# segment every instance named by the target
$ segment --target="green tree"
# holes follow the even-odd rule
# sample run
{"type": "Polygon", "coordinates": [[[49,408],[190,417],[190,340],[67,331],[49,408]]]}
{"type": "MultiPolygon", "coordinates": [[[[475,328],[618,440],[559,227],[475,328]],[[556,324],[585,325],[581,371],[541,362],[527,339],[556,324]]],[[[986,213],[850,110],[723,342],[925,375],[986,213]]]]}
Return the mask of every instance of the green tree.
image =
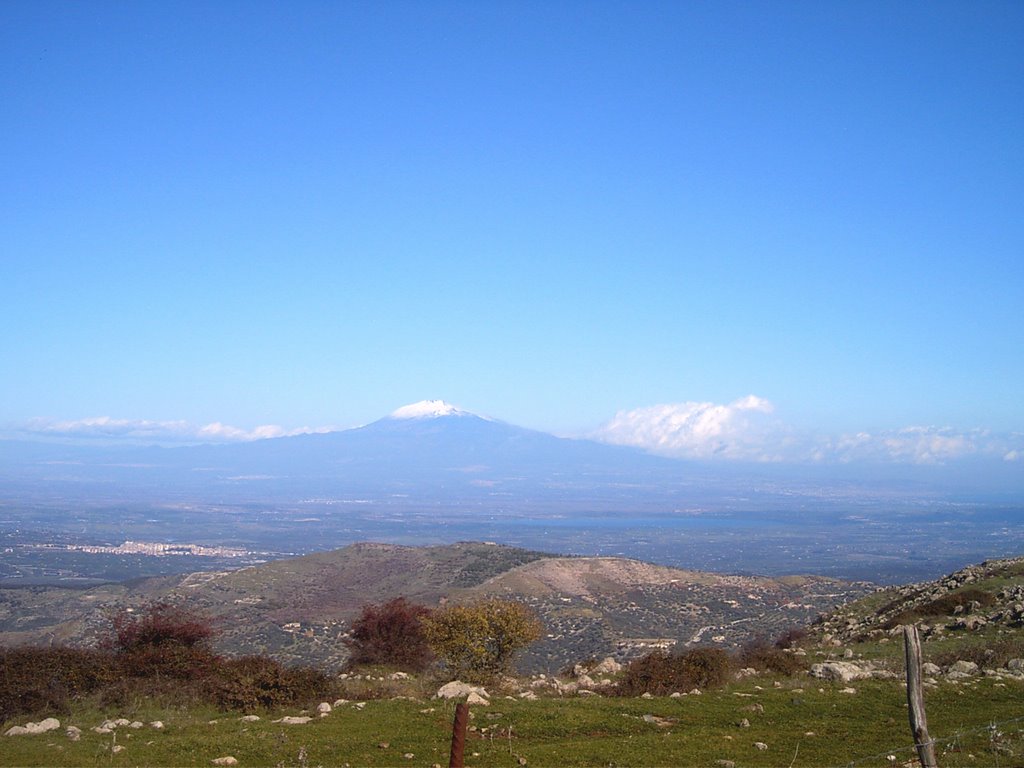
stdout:
{"type": "Polygon", "coordinates": [[[490,598],[468,605],[453,605],[436,610],[433,614],[422,619],[427,640],[434,652],[455,675],[478,679],[509,671],[515,653],[541,637],[542,624],[533,610],[519,602],[490,598]]]}

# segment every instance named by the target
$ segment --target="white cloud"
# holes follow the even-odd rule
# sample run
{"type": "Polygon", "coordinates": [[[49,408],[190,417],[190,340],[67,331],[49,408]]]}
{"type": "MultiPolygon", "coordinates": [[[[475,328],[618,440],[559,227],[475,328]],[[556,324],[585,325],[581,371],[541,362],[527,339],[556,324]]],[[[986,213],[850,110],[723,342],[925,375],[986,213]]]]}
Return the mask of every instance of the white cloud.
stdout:
{"type": "Polygon", "coordinates": [[[261,425],[248,430],[216,422],[200,426],[181,420],[158,421],[150,420],[117,419],[104,416],[65,421],[53,421],[42,419],[31,420],[20,431],[33,434],[57,437],[71,437],[126,440],[138,442],[152,441],[159,442],[235,442],[331,431],[329,427],[288,429],[277,425],[261,425]]]}
{"type": "Polygon", "coordinates": [[[783,458],[776,451],[783,441],[780,426],[767,417],[775,410],[770,402],[753,394],[725,405],[708,402],[688,402],[658,405],[619,412],[613,419],[598,430],[594,437],[604,442],[640,447],[656,453],[681,457],[742,459],[763,461],[783,458]]]}
{"type": "Polygon", "coordinates": [[[998,435],[985,430],[960,430],[927,426],[913,426],[871,433],[865,431],[831,436],[798,431],[772,416],[774,409],[770,401],[751,395],[728,404],[689,402],[659,405],[620,412],[591,437],[603,442],[638,447],[654,453],[682,458],[760,461],[783,461],[799,463],[834,463],[872,462],[940,465],[973,456],[1011,461],[1024,460],[1024,436],[1018,433],[998,435]]]}

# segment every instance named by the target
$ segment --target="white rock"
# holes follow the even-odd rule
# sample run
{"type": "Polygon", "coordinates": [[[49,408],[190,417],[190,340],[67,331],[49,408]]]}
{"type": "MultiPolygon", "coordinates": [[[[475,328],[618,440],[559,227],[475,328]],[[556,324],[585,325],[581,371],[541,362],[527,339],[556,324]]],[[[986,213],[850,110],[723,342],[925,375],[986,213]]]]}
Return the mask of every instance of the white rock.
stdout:
{"type": "Polygon", "coordinates": [[[67,727],[65,733],[68,739],[74,741],[79,741],[81,737],[81,729],[72,725],[67,727]]]}
{"type": "Polygon", "coordinates": [[[140,729],[144,727],[144,724],[140,721],[132,721],[129,725],[130,728],[135,729],[140,729]]]}
{"type": "Polygon", "coordinates": [[[332,708],[331,704],[325,702],[321,702],[317,708],[317,712],[321,714],[327,714],[331,712],[332,708]]]}
{"type": "Polygon", "coordinates": [[[36,735],[61,728],[60,723],[56,718],[47,718],[39,722],[29,722],[24,726],[14,726],[7,731],[5,735],[11,736],[20,735],[36,735]]]}
{"type": "Polygon", "coordinates": [[[149,723],[149,726],[154,729],[161,730],[165,727],[163,722],[158,720],[159,721],[153,721],[149,723]]]}
{"type": "Polygon", "coordinates": [[[211,760],[211,764],[218,766],[234,766],[238,764],[238,760],[233,756],[228,755],[211,760]]]}
{"type": "Polygon", "coordinates": [[[305,724],[310,722],[314,718],[307,716],[286,716],[272,722],[274,723],[287,724],[305,724]]]}
{"type": "Polygon", "coordinates": [[[466,683],[455,680],[440,687],[434,697],[447,699],[456,698],[461,698],[467,696],[471,693],[475,693],[485,698],[489,698],[488,694],[484,688],[470,685],[466,683]]]}
{"type": "Polygon", "coordinates": [[[241,722],[256,722],[262,719],[258,716],[254,715],[246,715],[239,718],[241,722]]]}
{"type": "Polygon", "coordinates": [[[519,699],[530,700],[537,700],[538,698],[536,694],[532,691],[524,691],[519,694],[519,699]]]}
{"type": "Polygon", "coordinates": [[[472,705],[489,706],[490,702],[485,698],[474,691],[467,696],[466,703],[472,705]]]}
{"type": "Polygon", "coordinates": [[[622,671],[623,665],[610,656],[605,658],[590,670],[594,674],[616,674],[622,671]]]}
{"type": "Polygon", "coordinates": [[[94,732],[98,734],[108,734],[114,732],[111,728],[101,725],[102,726],[97,726],[90,729],[94,732]]]}
{"type": "Polygon", "coordinates": [[[768,745],[763,742],[755,742],[754,747],[760,751],[764,751],[768,749],[768,745]]]}
{"type": "Polygon", "coordinates": [[[123,745],[114,745],[111,750],[113,754],[116,754],[121,752],[125,750],[127,748],[123,745]]]}
{"type": "Polygon", "coordinates": [[[959,673],[965,675],[973,675],[978,673],[979,669],[978,665],[970,661],[960,660],[951,665],[949,671],[952,673],[959,673]]]}
{"type": "Polygon", "coordinates": [[[839,661],[834,661],[811,665],[810,676],[822,679],[837,680],[843,682],[848,682],[859,679],[872,677],[872,669],[865,668],[851,662],[839,661]]]}

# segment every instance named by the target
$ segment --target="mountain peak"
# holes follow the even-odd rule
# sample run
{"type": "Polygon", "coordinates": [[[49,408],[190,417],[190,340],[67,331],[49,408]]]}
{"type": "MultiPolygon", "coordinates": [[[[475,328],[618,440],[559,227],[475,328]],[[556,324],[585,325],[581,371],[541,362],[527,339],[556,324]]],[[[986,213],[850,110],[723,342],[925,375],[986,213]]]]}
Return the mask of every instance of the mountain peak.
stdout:
{"type": "Polygon", "coordinates": [[[389,418],[396,419],[415,419],[473,415],[468,412],[460,409],[442,400],[424,400],[401,407],[391,413],[389,418]]]}

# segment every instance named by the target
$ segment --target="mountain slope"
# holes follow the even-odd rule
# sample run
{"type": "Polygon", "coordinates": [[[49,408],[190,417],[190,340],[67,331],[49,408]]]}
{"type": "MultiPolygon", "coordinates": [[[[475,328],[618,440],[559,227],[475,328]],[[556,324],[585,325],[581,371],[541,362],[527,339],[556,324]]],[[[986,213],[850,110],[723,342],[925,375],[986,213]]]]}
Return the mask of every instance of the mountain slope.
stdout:
{"type": "Polygon", "coordinates": [[[629,656],[656,645],[714,643],[727,647],[740,644],[754,636],[776,634],[791,625],[805,623],[822,611],[866,591],[869,587],[821,578],[779,579],[721,576],[674,569],[618,558],[566,558],[490,544],[463,543],[436,547],[404,547],[380,544],[362,544],[230,572],[202,573],[74,592],[57,589],[0,589],[0,642],[86,642],[103,630],[105,613],[115,606],[138,606],[153,600],[184,602],[215,617],[222,632],[218,642],[221,651],[239,654],[263,652],[289,662],[302,661],[337,669],[348,655],[343,643],[347,625],[362,605],[402,596],[431,606],[445,598],[462,602],[492,595],[521,600],[535,608],[547,627],[547,637],[532,648],[523,661],[527,670],[554,671],[571,662],[599,655],[629,656]]]}

